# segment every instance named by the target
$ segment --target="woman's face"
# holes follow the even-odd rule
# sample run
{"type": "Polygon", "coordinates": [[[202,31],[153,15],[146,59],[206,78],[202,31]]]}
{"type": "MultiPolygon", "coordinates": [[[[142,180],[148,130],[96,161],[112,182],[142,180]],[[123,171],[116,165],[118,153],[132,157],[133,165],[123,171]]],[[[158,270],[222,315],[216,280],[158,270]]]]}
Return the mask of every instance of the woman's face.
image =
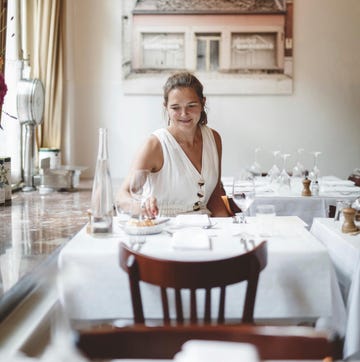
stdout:
{"type": "Polygon", "coordinates": [[[170,91],[168,95],[168,103],[166,107],[170,120],[170,125],[181,127],[191,128],[196,126],[200,119],[201,113],[203,109],[202,103],[194,89],[190,88],[177,88],[170,91]]]}

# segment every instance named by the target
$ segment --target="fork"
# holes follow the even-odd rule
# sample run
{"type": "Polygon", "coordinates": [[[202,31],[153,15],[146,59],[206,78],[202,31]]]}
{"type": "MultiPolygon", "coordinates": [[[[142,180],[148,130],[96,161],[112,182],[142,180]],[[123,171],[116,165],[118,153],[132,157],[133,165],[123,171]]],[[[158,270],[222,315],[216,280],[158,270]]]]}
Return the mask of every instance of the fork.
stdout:
{"type": "Polygon", "coordinates": [[[216,225],[218,223],[214,222],[216,223],[211,223],[211,222],[207,225],[202,226],[202,229],[210,229],[216,225]]]}

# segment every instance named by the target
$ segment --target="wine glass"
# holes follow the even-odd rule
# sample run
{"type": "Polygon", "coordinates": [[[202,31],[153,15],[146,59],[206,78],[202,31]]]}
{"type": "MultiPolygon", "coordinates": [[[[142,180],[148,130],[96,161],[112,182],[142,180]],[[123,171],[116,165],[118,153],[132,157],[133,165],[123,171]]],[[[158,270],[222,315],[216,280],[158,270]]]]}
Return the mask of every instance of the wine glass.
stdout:
{"type": "Polygon", "coordinates": [[[292,175],[293,177],[297,177],[299,178],[303,177],[305,173],[305,169],[304,165],[300,162],[300,157],[304,150],[303,148],[299,148],[297,151],[297,161],[294,167],[293,166],[292,175]]]}
{"type": "Polygon", "coordinates": [[[133,199],[135,203],[134,208],[138,209],[139,220],[143,219],[144,214],[142,211],[145,205],[146,200],[151,196],[151,184],[150,171],[146,169],[135,169],[131,175],[130,180],[130,194],[133,199]]]}
{"type": "Polygon", "coordinates": [[[323,152],[317,151],[312,152],[312,153],[314,157],[314,162],[313,167],[309,175],[309,178],[313,181],[319,180],[318,179],[320,175],[320,171],[317,164],[318,164],[318,156],[323,152]]]}
{"type": "Polygon", "coordinates": [[[290,154],[281,154],[281,158],[283,159],[283,165],[282,170],[280,173],[278,180],[279,189],[279,193],[287,193],[289,190],[290,192],[291,179],[289,175],[286,170],[286,162],[287,158],[291,156],[290,154]]]}
{"type": "Polygon", "coordinates": [[[270,178],[270,182],[278,181],[277,180],[280,174],[280,170],[278,166],[277,165],[277,157],[280,153],[280,151],[278,150],[276,150],[272,152],[274,160],[273,163],[273,165],[268,172],[268,177],[270,178]]]}
{"type": "Polygon", "coordinates": [[[260,148],[255,148],[254,155],[254,161],[252,165],[250,166],[249,171],[255,176],[261,176],[261,166],[258,161],[258,152],[262,149],[260,148]]]}
{"type": "Polygon", "coordinates": [[[246,219],[245,214],[251,205],[254,201],[255,197],[255,185],[253,175],[249,172],[243,169],[235,178],[234,176],[232,191],[232,197],[237,206],[241,209],[241,213],[236,214],[238,223],[247,223],[246,219]]]}

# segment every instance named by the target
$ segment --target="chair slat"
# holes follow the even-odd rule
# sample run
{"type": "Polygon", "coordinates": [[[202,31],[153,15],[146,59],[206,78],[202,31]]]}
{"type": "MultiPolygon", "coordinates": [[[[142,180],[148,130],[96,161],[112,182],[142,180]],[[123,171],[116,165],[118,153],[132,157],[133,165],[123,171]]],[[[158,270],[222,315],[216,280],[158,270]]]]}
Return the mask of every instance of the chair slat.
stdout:
{"type": "Polygon", "coordinates": [[[130,289],[131,297],[133,302],[132,304],[135,323],[143,323],[145,322],[142,304],[141,294],[140,290],[140,286],[138,282],[137,283],[138,277],[138,272],[136,263],[134,257],[129,257],[127,261],[127,267],[129,271],[128,277],[129,275],[130,289]]]}
{"type": "Polygon", "coordinates": [[[196,291],[195,289],[191,289],[190,292],[190,319],[192,323],[195,323],[197,320],[197,306],[196,291]]]}
{"type": "Polygon", "coordinates": [[[220,292],[219,306],[218,317],[218,323],[224,323],[225,307],[225,299],[226,291],[225,287],[221,287],[220,292]]]}
{"type": "Polygon", "coordinates": [[[182,299],[181,295],[181,291],[178,289],[176,289],[175,292],[175,300],[176,308],[177,322],[182,323],[184,322],[183,311],[182,299]]]}
{"type": "Polygon", "coordinates": [[[160,288],[161,290],[161,296],[163,312],[163,316],[165,324],[169,324],[170,322],[169,308],[167,292],[166,288],[160,288]]]}
{"type": "Polygon", "coordinates": [[[210,323],[211,319],[211,289],[207,288],[205,291],[205,305],[204,316],[204,320],[206,323],[210,323]]]}

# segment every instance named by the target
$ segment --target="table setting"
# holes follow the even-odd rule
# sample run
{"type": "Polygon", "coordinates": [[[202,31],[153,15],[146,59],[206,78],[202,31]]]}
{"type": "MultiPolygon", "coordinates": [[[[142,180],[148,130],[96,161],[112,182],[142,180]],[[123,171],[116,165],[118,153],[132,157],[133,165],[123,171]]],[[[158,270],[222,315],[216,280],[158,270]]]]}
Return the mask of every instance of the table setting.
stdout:
{"type": "MultiPolygon", "coordinates": [[[[330,205],[335,205],[339,200],[350,203],[354,202],[360,195],[360,187],[356,186],[352,180],[343,180],[335,176],[327,176],[319,177],[318,182],[319,190],[317,195],[311,194],[311,196],[301,196],[304,186],[300,177],[291,177],[290,182],[290,187],[285,191],[284,187],[279,191],[277,182],[273,182],[270,176],[259,176],[254,177],[255,193],[254,200],[247,211],[247,215],[251,216],[255,216],[257,206],[264,204],[270,204],[274,205],[277,216],[285,216],[290,215],[300,217],[310,228],[314,217],[327,217],[330,205]]],[[[226,194],[232,198],[232,190],[235,176],[221,178],[226,194]]]]}
{"type": "MultiPolygon", "coordinates": [[[[303,221],[297,217],[282,217],[274,216],[271,229],[268,223],[268,264],[260,277],[258,293],[255,309],[256,320],[270,319],[299,320],[315,321],[321,318],[328,321],[340,334],[344,332],[344,323],[345,313],[340,291],[326,250],[306,229],[303,221]]],[[[118,217],[113,218],[113,234],[95,235],[87,233],[85,227],[61,250],[58,263],[60,275],[69,267],[73,268],[79,280],[74,292],[68,291],[66,283],[59,283],[60,290],[71,319],[132,319],[132,313],[127,276],[119,267],[119,245],[121,241],[130,244],[134,236],[126,234],[118,217]]],[[[232,218],[209,218],[205,215],[192,215],[192,226],[180,223],[190,219],[187,215],[173,218],[162,224],[162,230],[159,234],[142,235],[141,252],[148,255],[176,260],[208,260],[226,257],[242,253],[263,240],[261,225],[256,217],[248,217],[247,223],[234,223],[232,218]],[[184,235],[189,237],[186,241],[179,236],[184,235]],[[212,228],[203,228],[211,222],[212,228]]],[[[234,285],[229,291],[226,308],[226,318],[238,318],[237,302],[243,297],[243,287],[234,285]]],[[[157,292],[152,286],[145,286],[145,295],[148,299],[145,308],[145,314],[149,314],[151,318],[161,318],[161,311],[157,302],[157,292]]]]}
{"type": "MultiPolygon", "coordinates": [[[[310,231],[327,249],[332,262],[334,266],[344,301],[346,305],[347,319],[347,334],[348,338],[345,339],[344,348],[344,357],[349,357],[359,359],[360,355],[360,327],[359,323],[360,317],[359,309],[360,297],[360,233],[356,232],[343,232],[342,227],[345,221],[340,217],[338,220],[330,218],[315,218],[310,231]]],[[[360,221],[355,221],[357,228],[360,228],[360,221]]]]}

